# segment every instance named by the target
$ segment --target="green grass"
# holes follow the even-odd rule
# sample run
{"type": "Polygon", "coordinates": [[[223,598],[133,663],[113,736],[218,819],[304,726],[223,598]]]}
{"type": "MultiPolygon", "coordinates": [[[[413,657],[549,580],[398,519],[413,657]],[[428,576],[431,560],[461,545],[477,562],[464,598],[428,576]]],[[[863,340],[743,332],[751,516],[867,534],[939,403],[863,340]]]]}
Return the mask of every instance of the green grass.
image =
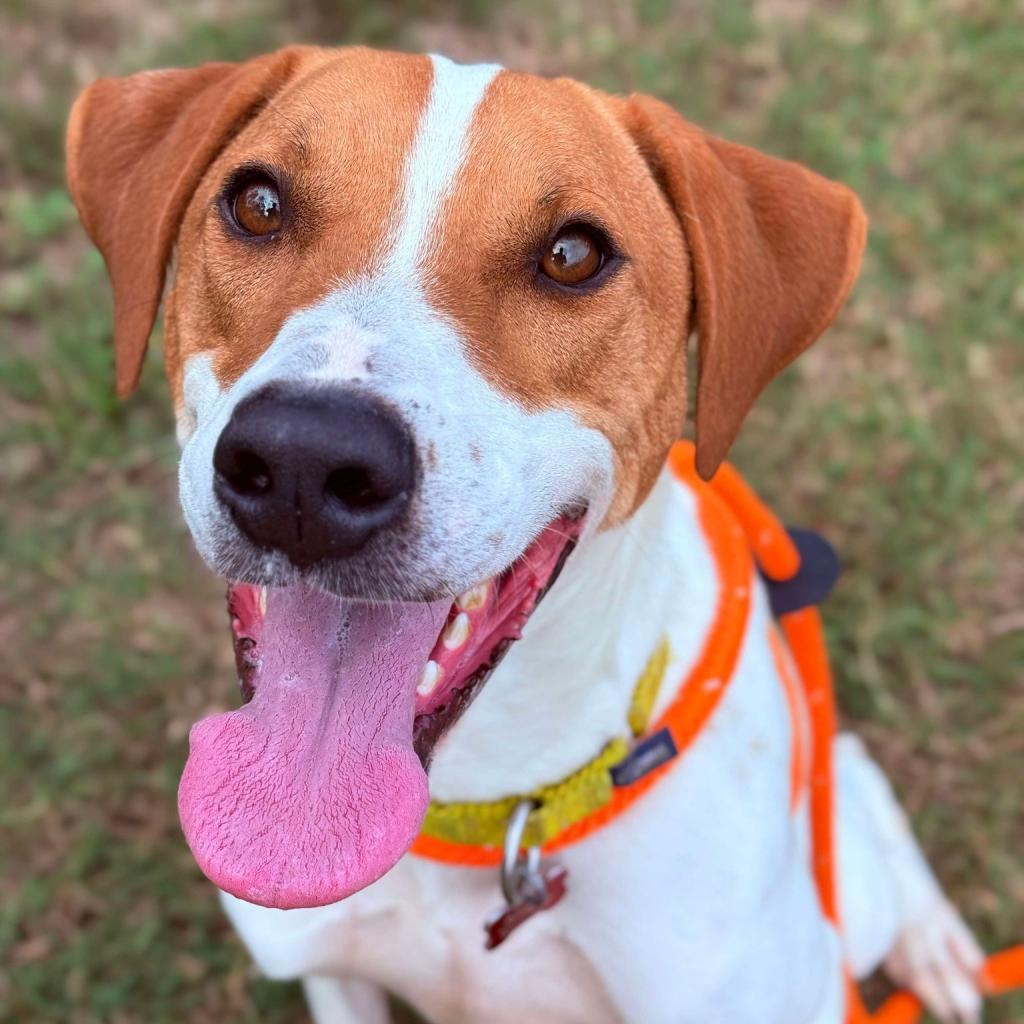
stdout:
{"type": "MultiPolygon", "coordinates": [[[[1024,939],[1024,550],[1024,288],[1019,267],[1024,245],[1024,17],[1010,0],[815,4],[807,0],[522,4],[514,16],[489,1],[290,4],[244,0],[213,23],[183,4],[114,5],[0,0],[0,32],[14,44],[0,59],[0,560],[2,567],[0,707],[0,835],[0,1019],[22,1022],[298,1021],[304,1019],[296,988],[258,981],[180,838],[174,799],[189,723],[214,704],[231,700],[232,672],[218,585],[196,562],[175,504],[173,431],[156,354],[149,361],[140,395],[121,405],[112,396],[111,311],[102,263],[86,243],[62,186],[61,135],[71,96],[89,77],[158,64],[241,57],[298,38],[424,47],[581,77],[608,88],[653,90],[721,134],[809,163],[855,186],[873,219],[864,276],[834,330],[772,388],[746,427],[734,458],[785,517],[821,528],[842,550],[848,571],[826,611],[844,710],[890,771],[946,884],[989,947],[1024,939]]],[[[1024,1020],[1024,1001],[993,1004],[988,1021],[1024,1020]]]]}

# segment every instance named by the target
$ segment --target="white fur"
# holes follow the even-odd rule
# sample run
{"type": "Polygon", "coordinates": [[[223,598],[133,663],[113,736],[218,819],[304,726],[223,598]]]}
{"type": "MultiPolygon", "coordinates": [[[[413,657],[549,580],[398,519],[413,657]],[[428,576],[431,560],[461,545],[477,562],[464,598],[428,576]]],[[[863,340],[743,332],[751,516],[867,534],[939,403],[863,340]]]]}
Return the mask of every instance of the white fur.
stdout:
{"type": "Polygon", "coordinates": [[[413,275],[419,262],[428,254],[432,238],[431,230],[445,198],[451,192],[466,152],[466,142],[475,109],[500,68],[496,65],[458,65],[443,57],[432,56],[433,82],[428,106],[420,125],[405,171],[405,190],[402,221],[387,261],[389,272],[413,275]]]}
{"type": "MultiPolygon", "coordinates": [[[[753,579],[754,603],[735,677],[708,727],[662,782],[614,824],[557,855],[570,871],[570,893],[559,906],[530,920],[495,953],[482,950],[482,922],[501,902],[496,871],[447,867],[409,855],[381,881],[339,905],[311,910],[273,911],[224,897],[225,907],[261,967],[272,978],[318,975],[362,977],[411,1001],[430,1019],[441,1022],[720,1022],[724,1024],[843,1024],[843,947],[820,913],[809,867],[806,812],[788,813],[791,720],[767,639],[767,609],[762,587],[753,579]]],[[[675,655],[662,703],[691,668],[705,637],[716,598],[715,576],[689,491],[666,474],[630,525],[589,541],[570,560],[571,571],[531,627],[436,755],[446,797],[477,798],[521,791],[559,776],[593,754],[608,734],[624,735],[631,687],[658,637],[668,633],[675,655]]],[[[946,904],[864,752],[845,739],[838,748],[841,889],[856,894],[844,953],[863,975],[891,948],[929,946],[915,976],[968,1006],[978,995],[970,980],[968,934],[946,904]],[[947,936],[958,937],[963,963],[928,958],[947,936]],[[915,916],[940,928],[925,944],[915,916]]]]}
{"type": "MultiPolygon", "coordinates": [[[[618,822],[558,856],[570,871],[570,894],[559,907],[534,919],[495,953],[482,952],[482,921],[500,902],[496,872],[449,868],[409,856],[378,884],[335,907],[288,913],[263,910],[228,899],[228,910],[265,971],[274,976],[323,971],[366,976],[414,1001],[437,1021],[585,1020],[762,1022],[766,1024],[836,1024],[840,986],[840,947],[819,913],[806,859],[798,849],[799,824],[788,816],[789,714],[768,646],[765,601],[759,589],[736,675],[711,724],[670,775],[618,822]],[[600,978],[606,1002],[598,1017],[574,1009],[594,978],[600,978]],[[535,989],[542,979],[538,965],[561,985],[535,989]],[[494,1000],[489,1016],[481,1010],[488,997],[494,1000]]],[[[558,607],[520,642],[518,664],[510,652],[471,711],[438,751],[436,766],[468,765],[460,793],[451,767],[445,784],[453,796],[492,796],[552,780],[590,757],[608,735],[624,735],[626,710],[634,681],[657,640],[667,632],[675,654],[664,701],[698,656],[716,603],[715,570],[695,517],[692,494],[666,475],[631,525],[595,539],[570,559],[574,574],[558,607]],[[559,649],[582,653],[575,666],[559,658],[559,649]],[[481,752],[474,721],[491,749],[481,752]],[[576,742],[577,730],[588,737],[589,747],[576,742]]]]}
{"type": "MultiPolygon", "coordinates": [[[[789,814],[791,720],[767,637],[767,604],[761,585],[752,578],[753,607],[734,678],[707,728],[664,779],[619,820],[558,856],[569,869],[569,895],[554,909],[536,916],[495,953],[482,950],[482,923],[501,902],[495,871],[454,868],[407,856],[379,882],[340,904],[313,910],[273,911],[224,897],[225,907],[263,970],[273,978],[304,977],[317,1024],[382,1020],[383,1000],[373,987],[397,992],[435,1022],[638,1024],[843,1024],[842,943],[821,915],[810,872],[806,811],[789,814]]],[[[566,410],[527,412],[471,367],[456,328],[426,302],[416,271],[431,242],[433,222],[459,170],[474,113],[496,69],[461,68],[437,58],[431,98],[408,160],[397,228],[378,272],[340,288],[289,318],[268,350],[236,384],[222,393],[204,356],[188,364],[180,426],[182,502],[197,545],[215,568],[238,536],[213,499],[211,458],[216,439],[239,399],[271,380],[351,380],[384,396],[407,416],[421,450],[433,446],[437,466],[425,473],[418,499],[422,534],[404,558],[407,572],[457,591],[505,567],[565,503],[584,498],[599,522],[613,487],[610,444],[566,410]]],[[[672,657],[661,705],[694,664],[716,613],[715,568],[688,489],[666,474],[628,525],[582,542],[559,583],[475,703],[436,752],[431,789],[441,799],[488,799],[555,781],[594,755],[608,738],[626,733],[626,709],[638,673],[663,634],[670,638],[672,657]]],[[[888,954],[927,990],[963,1010],[977,994],[966,980],[972,951],[913,844],[864,754],[839,754],[840,881],[851,922],[845,954],[863,972],[888,954]],[[935,937],[959,940],[957,957],[937,958],[935,937]],[[922,928],[939,929],[925,943],[922,928]]]]}

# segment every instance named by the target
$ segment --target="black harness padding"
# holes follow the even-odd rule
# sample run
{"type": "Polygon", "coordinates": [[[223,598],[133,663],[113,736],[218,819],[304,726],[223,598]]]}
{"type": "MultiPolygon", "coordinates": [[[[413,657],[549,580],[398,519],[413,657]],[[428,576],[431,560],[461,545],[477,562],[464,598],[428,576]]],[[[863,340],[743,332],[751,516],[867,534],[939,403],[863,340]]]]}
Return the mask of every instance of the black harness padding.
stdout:
{"type": "Polygon", "coordinates": [[[799,528],[787,528],[788,533],[799,551],[801,562],[799,572],[790,580],[776,581],[761,574],[766,586],[773,615],[777,618],[786,613],[821,604],[833,588],[841,572],[841,564],[836,551],[825,538],[813,531],[799,528]]]}

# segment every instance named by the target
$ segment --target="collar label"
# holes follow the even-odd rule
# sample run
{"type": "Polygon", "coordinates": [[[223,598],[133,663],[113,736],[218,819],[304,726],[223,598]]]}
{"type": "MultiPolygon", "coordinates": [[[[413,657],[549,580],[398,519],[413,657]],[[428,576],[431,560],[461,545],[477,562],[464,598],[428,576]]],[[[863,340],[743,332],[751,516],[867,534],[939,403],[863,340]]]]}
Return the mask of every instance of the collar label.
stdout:
{"type": "Polygon", "coordinates": [[[610,769],[610,773],[614,786],[621,788],[631,785],[649,773],[677,756],[678,751],[670,731],[667,727],[651,735],[635,746],[626,758],[610,769]]]}

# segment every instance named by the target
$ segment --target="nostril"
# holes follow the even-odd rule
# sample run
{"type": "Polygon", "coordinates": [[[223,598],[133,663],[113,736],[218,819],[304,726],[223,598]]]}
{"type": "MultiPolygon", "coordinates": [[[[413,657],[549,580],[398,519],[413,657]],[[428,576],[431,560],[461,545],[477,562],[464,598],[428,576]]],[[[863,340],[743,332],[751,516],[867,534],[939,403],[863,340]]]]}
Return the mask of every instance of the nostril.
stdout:
{"type": "Polygon", "coordinates": [[[329,499],[333,499],[350,509],[369,509],[377,507],[386,501],[390,495],[382,492],[375,484],[366,467],[355,465],[335,469],[327,476],[324,486],[324,493],[329,499]]]}
{"type": "Polygon", "coordinates": [[[254,452],[243,450],[235,453],[232,466],[223,475],[232,488],[241,496],[254,497],[265,494],[272,488],[272,479],[269,467],[263,459],[254,452]]]}

